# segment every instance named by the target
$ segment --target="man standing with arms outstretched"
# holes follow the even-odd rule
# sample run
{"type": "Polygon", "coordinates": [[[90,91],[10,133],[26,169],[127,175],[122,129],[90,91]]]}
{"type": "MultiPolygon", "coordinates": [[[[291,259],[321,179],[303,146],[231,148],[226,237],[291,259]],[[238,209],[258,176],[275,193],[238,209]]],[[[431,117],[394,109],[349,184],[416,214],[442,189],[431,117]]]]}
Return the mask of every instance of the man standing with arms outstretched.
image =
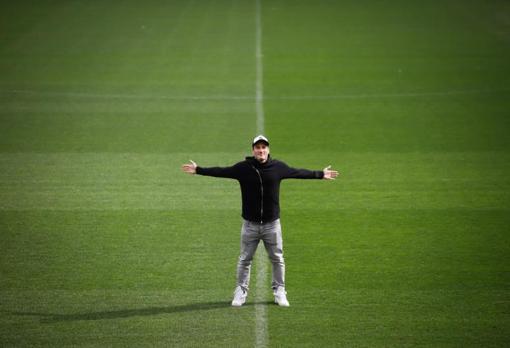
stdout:
{"type": "Polygon", "coordinates": [[[243,223],[241,233],[241,249],[237,269],[237,284],[231,306],[241,306],[245,303],[249,287],[251,263],[260,240],[262,240],[272,264],[272,287],[276,303],[280,306],[288,307],[289,303],[286,297],[285,284],[285,267],[283,255],[283,246],[280,219],[279,192],[281,180],[290,178],[303,179],[321,179],[332,180],[338,176],[338,172],[327,167],[321,171],[315,171],[291,168],[283,162],[271,158],[269,151],[269,140],[261,134],[252,141],[252,151],[253,157],[248,157],[244,160],[230,167],[212,167],[208,168],[200,167],[193,160],[181,167],[185,173],[235,179],[239,181],[242,195],[242,211],[243,223]]]}

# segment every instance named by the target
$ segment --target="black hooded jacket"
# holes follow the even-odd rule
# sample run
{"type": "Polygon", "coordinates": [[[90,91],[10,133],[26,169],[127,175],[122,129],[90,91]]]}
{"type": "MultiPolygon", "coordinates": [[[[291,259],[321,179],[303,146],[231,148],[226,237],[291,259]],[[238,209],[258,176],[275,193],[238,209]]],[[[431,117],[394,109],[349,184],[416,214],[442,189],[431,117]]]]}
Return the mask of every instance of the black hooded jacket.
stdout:
{"type": "Polygon", "coordinates": [[[313,171],[305,169],[300,169],[292,168],[283,162],[269,157],[265,163],[260,163],[253,157],[247,157],[244,161],[239,162],[232,166],[228,167],[212,167],[208,168],[200,167],[196,167],[196,173],[200,175],[235,179],[239,181],[242,195],[242,217],[247,220],[254,222],[263,223],[272,222],[280,217],[279,194],[281,180],[290,178],[303,179],[322,179],[324,175],[323,171],[313,171]]]}

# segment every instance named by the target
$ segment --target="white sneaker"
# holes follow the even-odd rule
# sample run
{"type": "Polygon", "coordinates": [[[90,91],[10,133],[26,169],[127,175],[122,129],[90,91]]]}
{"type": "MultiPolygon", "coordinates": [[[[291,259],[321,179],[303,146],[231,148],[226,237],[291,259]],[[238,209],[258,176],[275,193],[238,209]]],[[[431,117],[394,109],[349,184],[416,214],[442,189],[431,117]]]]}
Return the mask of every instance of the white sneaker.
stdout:
{"type": "Polygon", "coordinates": [[[277,305],[284,307],[289,307],[290,305],[287,299],[286,294],[285,288],[281,287],[278,287],[274,292],[274,300],[277,305]]]}
{"type": "Polygon", "coordinates": [[[246,301],[247,293],[241,286],[237,286],[234,292],[234,298],[232,302],[232,306],[238,307],[243,305],[246,301]]]}

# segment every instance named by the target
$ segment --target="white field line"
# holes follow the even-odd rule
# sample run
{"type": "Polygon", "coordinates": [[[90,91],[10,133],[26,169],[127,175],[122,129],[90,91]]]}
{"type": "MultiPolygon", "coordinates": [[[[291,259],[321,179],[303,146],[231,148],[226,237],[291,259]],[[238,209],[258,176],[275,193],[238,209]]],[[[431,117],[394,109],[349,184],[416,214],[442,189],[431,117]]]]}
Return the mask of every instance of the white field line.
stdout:
{"type": "Polygon", "coordinates": [[[252,96],[219,95],[204,96],[176,95],[172,96],[156,95],[117,94],[109,94],[78,92],[53,92],[29,90],[11,90],[9,91],[0,91],[0,96],[3,94],[17,94],[50,97],[72,97],[79,98],[102,99],[122,99],[145,100],[152,100],[156,99],[165,100],[193,100],[191,101],[200,100],[244,100],[253,101],[254,97],[252,96]]]}
{"type": "MultiPolygon", "coordinates": [[[[257,273],[256,276],[255,299],[255,348],[268,347],[268,334],[267,311],[266,305],[264,304],[265,298],[263,290],[267,280],[267,271],[268,263],[266,254],[259,245],[258,251],[255,255],[255,261],[257,273]]],[[[255,42],[256,72],[256,96],[255,101],[257,134],[264,134],[264,118],[263,95],[263,67],[262,44],[262,34],[261,9],[260,0],[255,0],[255,23],[256,29],[255,42]]]]}
{"type": "Polygon", "coordinates": [[[263,90],[263,66],[262,43],[262,28],[261,19],[260,0],[256,0],[256,53],[255,51],[256,59],[256,97],[255,101],[256,105],[257,127],[257,133],[260,134],[264,133],[264,116],[263,97],[264,99],[263,90]]]}
{"type": "Polygon", "coordinates": [[[264,292],[263,290],[267,281],[267,267],[268,263],[266,254],[263,249],[263,246],[259,245],[258,250],[255,255],[255,262],[257,271],[256,278],[255,301],[256,299],[255,308],[255,319],[256,323],[255,332],[255,348],[268,347],[268,334],[267,311],[265,300],[264,292]]]}
{"type": "Polygon", "coordinates": [[[420,92],[410,92],[388,93],[347,94],[331,95],[310,95],[288,96],[283,96],[265,97],[265,99],[278,100],[319,100],[342,99],[365,99],[404,98],[429,97],[435,97],[433,96],[441,97],[455,95],[464,95],[489,94],[506,93],[510,92],[510,89],[496,89],[492,90],[456,90],[442,91],[420,92]]]}
{"type": "Polygon", "coordinates": [[[12,95],[20,95],[62,98],[78,98],[101,99],[111,100],[111,99],[134,100],[165,100],[188,101],[247,101],[251,102],[255,100],[257,111],[257,129],[259,133],[263,133],[264,129],[264,120],[263,99],[268,100],[331,100],[354,99],[391,99],[408,98],[431,97],[442,97],[456,95],[487,95],[510,92],[510,89],[461,90],[434,91],[426,92],[373,93],[361,93],[330,95],[297,95],[263,96],[262,76],[263,70],[261,49],[258,45],[256,55],[257,59],[256,96],[230,95],[149,95],[97,93],[77,92],[59,92],[28,90],[0,90],[0,98],[12,95]]]}

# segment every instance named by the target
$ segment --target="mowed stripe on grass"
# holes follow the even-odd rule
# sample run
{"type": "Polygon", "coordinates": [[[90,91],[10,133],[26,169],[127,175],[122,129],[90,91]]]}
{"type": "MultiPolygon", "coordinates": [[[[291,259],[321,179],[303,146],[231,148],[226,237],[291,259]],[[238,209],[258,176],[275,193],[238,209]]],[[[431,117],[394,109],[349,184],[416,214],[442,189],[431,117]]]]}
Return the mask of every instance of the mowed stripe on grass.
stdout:
{"type": "Polygon", "coordinates": [[[253,100],[215,100],[215,95],[254,95],[254,4],[201,2],[146,3],[124,2],[122,6],[86,3],[19,4],[4,8],[2,25],[7,35],[1,48],[2,90],[44,91],[40,94],[26,93],[2,95],[0,140],[1,184],[0,227],[2,231],[0,345],[175,346],[197,346],[202,344],[253,347],[254,306],[240,312],[230,309],[239,244],[239,192],[234,182],[186,177],[179,166],[191,157],[203,165],[226,164],[246,154],[255,126],[253,100]],[[91,96],[146,95],[196,95],[202,99],[163,100],[91,98],[76,97],[82,92],[91,96]]]}
{"type": "Polygon", "coordinates": [[[510,73],[507,25],[501,15],[509,13],[505,2],[455,1],[421,3],[402,1],[366,5],[350,2],[315,4],[283,0],[265,11],[265,59],[265,91],[267,96],[286,96],[286,99],[265,99],[266,123],[272,142],[273,154],[297,166],[319,168],[330,163],[341,171],[341,179],[324,189],[323,183],[286,182],[282,187],[282,215],[287,265],[287,284],[293,304],[290,313],[269,309],[272,344],[276,346],[299,346],[303,341],[325,346],[387,347],[392,346],[505,346],[510,328],[508,300],[509,223],[509,120],[508,78],[510,73]],[[464,94],[456,91],[484,91],[488,93],[464,94]]]}
{"type": "MultiPolygon", "coordinates": [[[[211,154],[207,153],[175,153],[171,155],[156,154],[110,153],[54,153],[26,154],[0,154],[0,163],[3,169],[0,175],[0,210],[127,210],[134,209],[179,211],[200,209],[211,202],[208,211],[231,209],[240,211],[238,185],[235,181],[202,177],[192,180],[181,174],[179,166],[192,154],[194,160],[205,165],[228,164],[241,157],[240,153],[211,154]]],[[[320,164],[333,157],[348,169],[343,171],[342,180],[334,183],[287,181],[283,183],[282,204],[291,209],[299,209],[305,200],[322,203],[308,207],[313,211],[319,210],[372,209],[380,210],[419,209],[461,209],[494,210],[509,208],[509,184],[507,174],[510,161],[509,155],[503,152],[421,153],[400,154],[382,153],[347,153],[339,155],[331,152],[324,152],[319,155],[312,153],[290,153],[278,155],[298,165],[307,164],[320,168],[320,164]]]]}

